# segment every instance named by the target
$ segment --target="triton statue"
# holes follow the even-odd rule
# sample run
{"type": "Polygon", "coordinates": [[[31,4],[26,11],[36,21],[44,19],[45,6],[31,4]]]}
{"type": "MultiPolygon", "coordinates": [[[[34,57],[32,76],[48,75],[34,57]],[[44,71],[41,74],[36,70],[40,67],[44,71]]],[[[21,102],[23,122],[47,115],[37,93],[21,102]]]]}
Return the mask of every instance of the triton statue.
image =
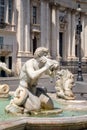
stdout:
{"type": "Polygon", "coordinates": [[[60,70],[62,71],[58,71],[58,75],[57,76],[58,78],[56,82],[55,89],[56,89],[56,93],[57,97],[64,99],[69,100],[75,99],[75,97],[72,91],[73,86],[75,85],[74,76],[69,70],[60,70]]]}

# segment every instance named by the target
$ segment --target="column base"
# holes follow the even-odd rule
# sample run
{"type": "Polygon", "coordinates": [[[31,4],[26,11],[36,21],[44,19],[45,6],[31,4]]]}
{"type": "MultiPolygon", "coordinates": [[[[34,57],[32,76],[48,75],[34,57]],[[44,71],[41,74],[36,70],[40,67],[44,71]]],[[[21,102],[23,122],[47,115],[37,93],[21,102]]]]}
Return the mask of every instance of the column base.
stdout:
{"type": "Polygon", "coordinates": [[[87,62],[87,57],[83,57],[82,60],[82,61],[87,62]]]}
{"type": "Polygon", "coordinates": [[[74,56],[69,56],[68,58],[67,56],[67,61],[78,61],[78,57],[74,56]]]}
{"type": "Polygon", "coordinates": [[[61,56],[58,56],[57,55],[56,60],[60,62],[62,59],[62,57],[61,56]]]}
{"type": "Polygon", "coordinates": [[[17,57],[33,57],[33,54],[31,52],[27,51],[26,52],[24,51],[19,51],[17,57]]]}
{"type": "Polygon", "coordinates": [[[30,52],[19,51],[17,56],[16,69],[16,73],[19,75],[21,68],[26,61],[32,58],[33,58],[33,54],[30,52]]]}

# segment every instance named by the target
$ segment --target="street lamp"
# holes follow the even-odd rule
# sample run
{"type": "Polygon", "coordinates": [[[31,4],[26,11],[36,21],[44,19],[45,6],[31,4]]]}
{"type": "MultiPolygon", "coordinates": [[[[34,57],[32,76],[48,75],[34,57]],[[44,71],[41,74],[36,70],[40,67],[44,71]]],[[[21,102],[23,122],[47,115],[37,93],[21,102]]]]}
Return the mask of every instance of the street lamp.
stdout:
{"type": "Polygon", "coordinates": [[[76,30],[77,32],[78,40],[79,46],[78,44],[79,48],[79,55],[78,66],[78,70],[77,81],[83,81],[82,71],[82,67],[81,54],[81,34],[82,30],[81,17],[81,11],[80,4],[78,4],[78,6],[77,10],[79,13],[78,22],[76,30]]]}

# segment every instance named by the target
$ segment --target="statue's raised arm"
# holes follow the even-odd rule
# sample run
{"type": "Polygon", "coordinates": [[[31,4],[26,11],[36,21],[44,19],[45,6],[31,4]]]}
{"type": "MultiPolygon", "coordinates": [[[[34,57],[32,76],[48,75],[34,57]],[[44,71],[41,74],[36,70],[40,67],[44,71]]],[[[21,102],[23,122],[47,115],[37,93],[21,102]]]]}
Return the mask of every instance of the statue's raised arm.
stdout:
{"type": "Polygon", "coordinates": [[[32,86],[36,86],[36,85],[38,81],[38,80],[43,73],[47,74],[51,76],[54,71],[58,69],[58,62],[49,58],[49,52],[47,48],[41,47],[39,48],[37,48],[34,54],[34,58],[29,60],[25,62],[21,70],[20,75],[20,86],[27,88],[32,88],[32,86]]]}
{"type": "Polygon", "coordinates": [[[20,80],[19,85],[16,91],[15,92],[13,100],[10,103],[6,108],[6,111],[13,113],[18,113],[19,110],[21,114],[21,110],[24,112],[22,113],[33,111],[31,110],[48,109],[53,109],[54,107],[53,102],[50,97],[46,94],[46,92],[41,89],[36,87],[38,82],[38,80],[41,76],[43,74],[49,74],[47,75],[52,76],[53,73],[54,75],[54,70],[55,72],[58,68],[58,62],[56,60],[52,60],[50,57],[48,49],[44,47],[41,47],[37,48],[34,54],[34,58],[30,59],[31,60],[26,61],[21,69],[20,75],[19,78],[20,80]],[[20,107],[21,105],[22,107],[22,108],[20,107]]]}

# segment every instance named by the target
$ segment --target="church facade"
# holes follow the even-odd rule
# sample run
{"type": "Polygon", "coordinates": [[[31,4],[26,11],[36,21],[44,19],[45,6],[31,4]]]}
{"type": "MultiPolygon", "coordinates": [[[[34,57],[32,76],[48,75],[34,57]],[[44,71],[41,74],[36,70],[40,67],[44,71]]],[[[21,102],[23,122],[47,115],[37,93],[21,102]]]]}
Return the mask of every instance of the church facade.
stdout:
{"type": "Polygon", "coordinates": [[[82,28],[81,33],[81,56],[82,62],[87,62],[87,0],[35,0],[25,0],[27,1],[21,0],[0,0],[0,60],[7,63],[8,67],[17,73],[19,73],[21,67],[25,61],[33,57],[34,52],[37,47],[43,46],[49,48],[50,53],[52,57],[53,58],[60,62],[60,63],[67,62],[67,63],[72,61],[74,62],[78,62],[79,52],[79,45],[77,32],[77,28],[79,15],[80,15],[82,28]],[[77,9],[79,3],[80,5],[82,10],[79,12],[77,9]]]}

